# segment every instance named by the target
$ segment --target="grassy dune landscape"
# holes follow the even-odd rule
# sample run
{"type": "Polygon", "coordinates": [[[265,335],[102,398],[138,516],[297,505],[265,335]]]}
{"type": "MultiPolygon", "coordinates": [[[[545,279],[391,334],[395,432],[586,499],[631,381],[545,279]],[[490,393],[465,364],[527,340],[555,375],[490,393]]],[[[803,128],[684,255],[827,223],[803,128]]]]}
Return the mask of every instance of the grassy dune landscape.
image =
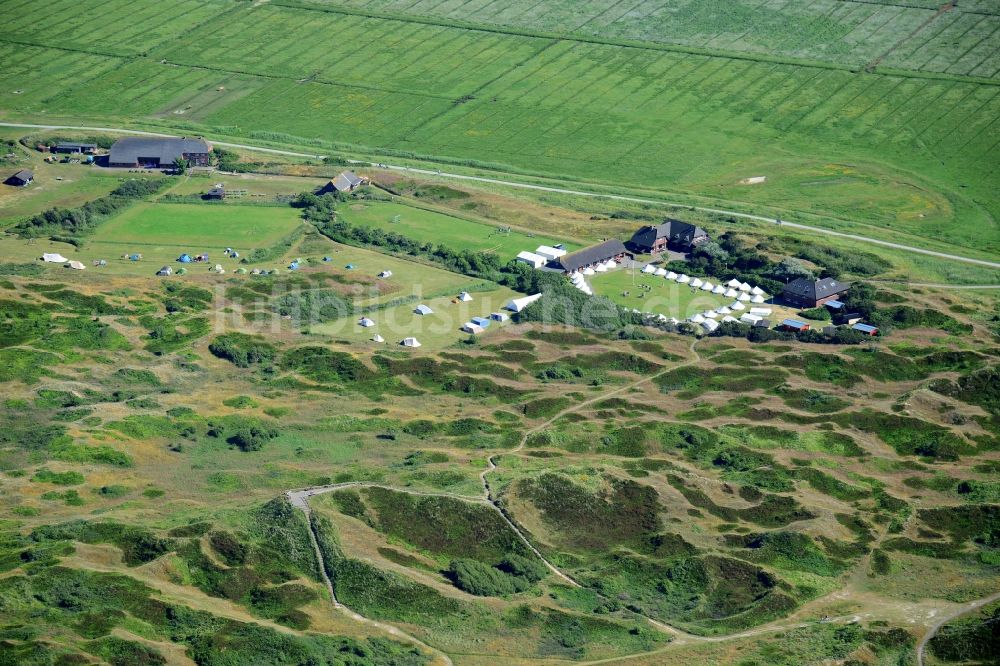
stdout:
{"type": "Polygon", "coordinates": [[[733,1],[239,0],[0,2],[0,120],[62,127],[0,127],[0,176],[32,169],[32,184],[0,186],[0,665],[450,666],[607,664],[663,666],[970,666],[996,663],[1000,568],[1000,275],[997,192],[1000,157],[1000,14],[990,2],[733,1]],[[703,228],[709,241],[665,255],[644,254],[586,278],[595,296],[574,289],[560,270],[536,270],[512,258],[543,244],[581,250],[662,222],[667,214],[703,228]],[[808,322],[811,331],[660,321],[644,312],[681,319],[734,301],[641,272],[647,262],[719,284],[734,278],[764,287],[774,325],[786,317],[808,322]],[[108,168],[104,152],[123,134],[114,127],[208,136],[210,167],[108,168]],[[837,298],[878,334],[854,331],[830,308],[781,299],[786,284],[799,277],[849,284],[837,298]],[[96,165],[47,150],[65,141],[100,144],[96,165]],[[318,193],[347,168],[372,181],[348,192],[318,193]],[[784,218],[857,236],[834,236],[736,213],[784,218]],[[478,334],[460,330],[468,320],[505,312],[478,334]],[[872,238],[960,256],[950,257],[872,243],[872,238]],[[503,308],[512,298],[541,295],[518,313],[503,308]],[[209,254],[208,262],[180,263],[182,254],[209,254]],[[40,259],[57,252],[80,267],[40,259]]]}

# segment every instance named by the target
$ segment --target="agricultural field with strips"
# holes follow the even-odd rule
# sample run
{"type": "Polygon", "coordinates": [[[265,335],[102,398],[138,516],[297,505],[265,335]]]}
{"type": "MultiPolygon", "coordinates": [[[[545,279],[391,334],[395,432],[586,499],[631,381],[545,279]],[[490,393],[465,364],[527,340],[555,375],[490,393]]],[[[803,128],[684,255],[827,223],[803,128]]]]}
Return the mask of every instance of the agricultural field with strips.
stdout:
{"type": "Polygon", "coordinates": [[[43,31],[28,1],[4,0],[0,45],[0,113],[11,119],[69,118],[137,123],[184,132],[303,144],[362,155],[393,155],[663,193],[788,215],[813,214],[818,224],[849,222],[869,235],[908,241],[942,240],[969,253],[995,253],[1000,246],[994,193],[1000,180],[1000,90],[997,11],[987,3],[965,3],[939,11],[929,3],[910,6],[825,0],[804,3],[676,2],[495,3],[491,2],[344,3],[288,0],[252,4],[219,0],[202,3],[49,2],[43,31]],[[755,174],[769,177],[765,185],[749,187],[739,181],[755,174]]]}

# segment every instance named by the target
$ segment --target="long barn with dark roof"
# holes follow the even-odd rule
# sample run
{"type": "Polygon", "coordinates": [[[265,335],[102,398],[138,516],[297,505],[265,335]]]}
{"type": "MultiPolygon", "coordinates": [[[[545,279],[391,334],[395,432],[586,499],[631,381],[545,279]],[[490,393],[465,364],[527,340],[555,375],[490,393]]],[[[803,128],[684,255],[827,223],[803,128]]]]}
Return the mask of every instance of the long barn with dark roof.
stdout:
{"type": "Polygon", "coordinates": [[[627,254],[627,250],[624,244],[619,239],[612,239],[590,247],[562,256],[555,261],[556,265],[567,273],[578,271],[613,259],[617,261],[624,259],[627,254]]]}
{"type": "Polygon", "coordinates": [[[146,137],[133,136],[119,139],[111,148],[108,163],[110,167],[151,168],[172,167],[177,158],[183,158],[192,166],[209,166],[211,146],[202,138],[146,137]]]}

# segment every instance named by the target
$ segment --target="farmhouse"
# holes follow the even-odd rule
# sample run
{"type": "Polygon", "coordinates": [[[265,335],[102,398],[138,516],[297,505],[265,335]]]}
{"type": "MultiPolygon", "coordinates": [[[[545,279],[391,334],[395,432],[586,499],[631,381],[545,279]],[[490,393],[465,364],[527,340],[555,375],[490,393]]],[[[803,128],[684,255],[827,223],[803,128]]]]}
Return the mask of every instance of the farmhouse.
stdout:
{"type": "Polygon", "coordinates": [[[609,260],[620,261],[624,259],[628,253],[624,244],[619,239],[612,239],[561,257],[556,262],[557,266],[567,274],[605,263],[609,260]]]}
{"type": "Polygon", "coordinates": [[[785,285],[783,292],[783,299],[791,305],[803,308],[814,308],[832,301],[836,300],[839,295],[845,292],[850,288],[850,284],[840,282],[832,278],[825,278],[818,280],[810,280],[803,278],[799,278],[785,285]]]}
{"type": "Polygon", "coordinates": [[[351,171],[344,171],[337,176],[328,183],[320,190],[320,194],[340,192],[341,193],[351,192],[360,187],[370,184],[370,178],[359,176],[351,171]]]}
{"type": "Polygon", "coordinates": [[[23,187],[29,185],[33,180],[33,172],[25,169],[17,172],[10,176],[5,182],[6,184],[16,186],[23,187]]]}
{"type": "Polygon", "coordinates": [[[51,148],[52,152],[60,153],[79,154],[91,154],[95,153],[97,148],[96,144],[68,143],[60,143],[51,148]]]}
{"type": "Polygon", "coordinates": [[[183,158],[192,166],[208,166],[211,147],[204,139],[165,137],[124,137],[115,142],[111,148],[108,163],[112,167],[145,168],[158,168],[172,165],[179,158],[183,158]]]}
{"type": "Polygon", "coordinates": [[[642,254],[658,254],[670,249],[678,251],[689,251],[693,248],[710,240],[706,231],[700,227],[681,221],[668,218],[664,223],[654,226],[645,226],[636,231],[627,244],[631,251],[642,254]]]}

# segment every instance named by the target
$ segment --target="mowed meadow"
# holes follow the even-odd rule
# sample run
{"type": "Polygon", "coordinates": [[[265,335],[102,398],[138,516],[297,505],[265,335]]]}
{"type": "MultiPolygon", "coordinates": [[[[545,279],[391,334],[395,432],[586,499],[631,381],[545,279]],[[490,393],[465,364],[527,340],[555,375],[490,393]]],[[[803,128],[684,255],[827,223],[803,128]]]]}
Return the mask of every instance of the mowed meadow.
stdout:
{"type": "Polygon", "coordinates": [[[969,254],[996,254],[1000,247],[998,188],[1000,181],[1000,9],[993,3],[972,1],[939,13],[935,2],[905,7],[869,2],[705,2],[460,2],[304,2],[282,0],[256,5],[231,1],[154,3],[113,1],[46,3],[44,22],[29,0],[0,0],[4,23],[0,30],[0,107],[8,117],[145,121],[219,135],[354,149],[381,155],[412,155],[626,187],[679,192],[783,211],[809,213],[868,225],[867,233],[919,243],[921,238],[947,242],[969,254]],[[768,175],[763,187],[739,186],[740,178],[768,175]]]}

